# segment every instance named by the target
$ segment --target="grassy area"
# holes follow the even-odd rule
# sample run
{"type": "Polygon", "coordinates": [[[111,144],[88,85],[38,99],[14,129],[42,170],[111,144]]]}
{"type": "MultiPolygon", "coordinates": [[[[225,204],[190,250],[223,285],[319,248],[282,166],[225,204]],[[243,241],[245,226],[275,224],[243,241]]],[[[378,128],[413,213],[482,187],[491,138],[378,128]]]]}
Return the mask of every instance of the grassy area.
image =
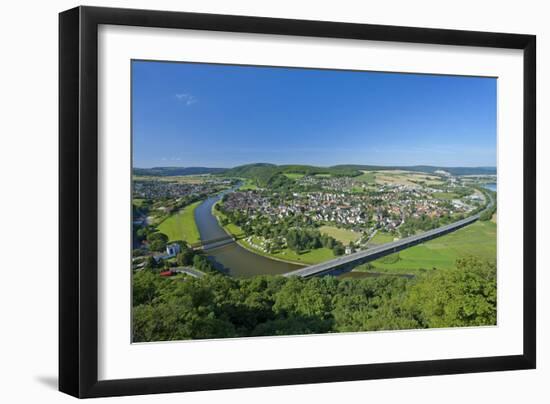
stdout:
{"type": "Polygon", "coordinates": [[[158,225],[158,230],[167,235],[170,241],[179,240],[183,240],[191,244],[199,242],[200,238],[199,232],[194,219],[194,212],[196,208],[201,202],[201,201],[189,205],[175,214],[170,216],[158,225]]]}
{"type": "Polygon", "coordinates": [[[431,195],[435,198],[445,200],[459,199],[461,197],[457,194],[452,192],[436,192],[431,195]]]}
{"type": "MultiPolygon", "coordinates": [[[[316,264],[335,258],[335,256],[330,248],[322,248],[312,250],[299,254],[294,251],[287,248],[280,251],[280,252],[269,254],[258,249],[251,244],[246,239],[242,239],[237,242],[255,253],[269,258],[273,258],[304,264],[316,264]]],[[[259,240],[256,238],[252,239],[257,245],[259,240]]]]}
{"type": "MultiPolygon", "coordinates": [[[[454,268],[457,259],[462,257],[473,256],[496,262],[496,224],[490,221],[477,221],[471,225],[446,235],[404,250],[385,258],[378,259],[370,263],[374,268],[370,270],[379,271],[391,271],[404,272],[432,268],[445,269],[454,268]]],[[[357,270],[366,270],[363,265],[357,270]]]]}
{"type": "Polygon", "coordinates": [[[368,244],[382,244],[394,241],[395,236],[389,233],[378,231],[368,244]]]}
{"type": "MultiPolygon", "coordinates": [[[[225,231],[234,236],[238,239],[244,236],[244,232],[243,231],[240,227],[235,224],[231,223],[228,224],[221,227],[223,227],[225,231]]],[[[218,202],[212,206],[212,213],[217,219],[221,226],[221,220],[226,218],[226,215],[219,211],[215,208],[216,206],[219,202],[218,202]]]]}
{"type": "Polygon", "coordinates": [[[351,241],[354,242],[358,240],[361,236],[361,234],[347,229],[338,228],[333,226],[329,226],[325,225],[320,227],[319,230],[320,232],[328,235],[339,241],[340,241],[346,245],[351,241]]]}
{"type": "Polygon", "coordinates": [[[305,174],[295,173],[284,173],[285,176],[290,179],[295,180],[299,179],[305,176],[303,175],[305,174]]]}
{"type": "Polygon", "coordinates": [[[363,174],[360,175],[356,177],[354,177],[354,179],[365,182],[369,184],[375,184],[376,180],[376,177],[374,172],[370,171],[363,171],[363,174]]]}
{"type": "MultiPolygon", "coordinates": [[[[270,258],[274,258],[294,262],[305,264],[314,264],[335,258],[335,257],[331,249],[323,248],[313,250],[299,254],[289,249],[285,249],[273,254],[269,254],[258,249],[246,240],[243,238],[244,234],[241,228],[233,223],[230,223],[222,227],[236,238],[238,243],[257,254],[270,258]]],[[[223,213],[215,209],[215,204],[212,209],[212,212],[217,218],[219,222],[226,217],[223,213]]],[[[259,244],[259,239],[254,237],[255,244],[259,244]]]]}
{"type": "Polygon", "coordinates": [[[239,190],[245,191],[248,190],[257,190],[258,188],[258,186],[250,179],[246,179],[241,187],[239,187],[239,190]]]}
{"type": "Polygon", "coordinates": [[[351,189],[351,193],[358,194],[366,193],[364,192],[370,188],[356,187],[352,187],[351,189]]]}

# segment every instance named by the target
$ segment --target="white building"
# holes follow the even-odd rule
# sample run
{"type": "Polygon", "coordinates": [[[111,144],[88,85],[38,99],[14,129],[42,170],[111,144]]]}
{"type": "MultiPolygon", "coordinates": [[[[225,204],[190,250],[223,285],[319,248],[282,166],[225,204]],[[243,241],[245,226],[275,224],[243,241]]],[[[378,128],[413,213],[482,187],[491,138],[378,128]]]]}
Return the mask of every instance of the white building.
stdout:
{"type": "Polygon", "coordinates": [[[167,255],[163,258],[170,258],[176,256],[181,250],[180,244],[174,243],[166,246],[166,251],[167,255]]]}

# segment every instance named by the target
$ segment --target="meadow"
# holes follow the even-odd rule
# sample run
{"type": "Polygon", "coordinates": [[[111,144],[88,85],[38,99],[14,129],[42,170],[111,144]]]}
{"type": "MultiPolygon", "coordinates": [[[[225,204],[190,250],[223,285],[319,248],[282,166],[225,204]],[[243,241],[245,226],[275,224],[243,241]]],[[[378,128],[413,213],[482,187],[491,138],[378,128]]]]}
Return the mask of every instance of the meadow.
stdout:
{"type": "Polygon", "coordinates": [[[376,180],[376,177],[374,172],[370,171],[362,171],[362,174],[354,178],[355,179],[370,184],[375,184],[376,180]]]}
{"type": "Polygon", "coordinates": [[[393,271],[400,272],[417,271],[421,269],[448,269],[455,268],[457,259],[472,256],[485,260],[496,263],[496,234],[497,228],[495,223],[491,221],[477,221],[471,225],[446,235],[371,262],[355,269],[359,271],[374,271],[389,272],[393,271]]]}
{"type": "Polygon", "coordinates": [[[285,176],[290,179],[295,180],[299,179],[305,176],[303,175],[305,174],[298,173],[284,173],[285,176]]]}
{"type": "Polygon", "coordinates": [[[443,200],[449,200],[456,199],[460,198],[460,195],[456,194],[458,193],[448,192],[436,192],[431,195],[435,198],[443,200]]]}
{"type": "MultiPolygon", "coordinates": [[[[245,239],[242,239],[237,242],[242,246],[250,250],[255,253],[269,258],[273,258],[302,264],[316,264],[335,258],[335,256],[332,250],[328,248],[320,248],[299,253],[287,248],[286,248],[274,253],[267,253],[260,250],[250,243],[245,239]]],[[[261,240],[253,235],[252,240],[258,246],[261,240]]]]}
{"type": "Polygon", "coordinates": [[[372,239],[370,240],[369,245],[375,244],[376,245],[388,243],[394,241],[395,236],[386,232],[378,231],[372,239]]]}
{"type": "Polygon", "coordinates": [[[182,240],[190,244],[200,242],[200,235],[194,219],[194,212],[196,208],[202,201],[199,201],[185,207],[176,214],[170,216],[158,225],[158,230],[168,236],[169,241],[182,240]]]}
{"type": "Polygon", "coordinates": [[[258,187],[254,182],[252,179],[244,179],[244,182],[239,188],[240,191],[255,190],[259,189],[258,188],[258,187]]]}
{"type": "Polygon", "coordinates": [[[358,240],[361,236],[361,234],[357,232],[350,230],[336,227],[332,226],[324,225],[319,228],[320,232],[329,236],[330,236],[346,245],[350,243],[350,242],[354,242],[358,240]]]}

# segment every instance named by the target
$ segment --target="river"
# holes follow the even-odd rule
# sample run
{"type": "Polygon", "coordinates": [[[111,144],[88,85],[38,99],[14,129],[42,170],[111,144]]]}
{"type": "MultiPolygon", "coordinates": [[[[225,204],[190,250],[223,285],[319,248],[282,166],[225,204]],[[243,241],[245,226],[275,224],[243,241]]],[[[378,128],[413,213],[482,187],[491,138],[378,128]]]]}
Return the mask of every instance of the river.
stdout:
{"type": "MultiPolygon", "coordinates": [[[[256,275],[273,275],[282,274],[300,268],[298,265],[270,259],[251,252],[234,242],[221,247],[212,249],[205,251],[208,257],[218,270],[233,276],[242,277],[248,277],[256,275]]],[[[207,199],[198,206],[195,210],[195,220],[200,234],[201,240],[211,240],[226,236],[227,234],[224,229],[220,226],[216,218],[212,213],[212,208],[214,204],[220,200],[225,193],[233,192],[236,188],[232,188],[207,199]]]]}
{"type": "Polygon", "coordinates": [[[483,184],[482,187],[492,191],[497,192],[497,184],[495,183],[485,183],[487,184],[483,184]]]}

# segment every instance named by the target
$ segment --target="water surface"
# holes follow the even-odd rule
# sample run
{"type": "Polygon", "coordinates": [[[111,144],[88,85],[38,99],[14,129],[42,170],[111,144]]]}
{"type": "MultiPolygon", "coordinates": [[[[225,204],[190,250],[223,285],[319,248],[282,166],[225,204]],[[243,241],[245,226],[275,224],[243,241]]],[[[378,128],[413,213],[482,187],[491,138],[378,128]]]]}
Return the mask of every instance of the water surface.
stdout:
{"type": "MultiPolygon", "coordinates": [[[[270,259],[260,255],[253,253],[234,242],[221,247],[207,250],[206,252],[209,259],[213,262],[217,269],[232,276],[247,277],[258,275],[279,275],[302,267],[298,265],[270,259]]],[[[212,213],[212,208],[214,204],[220,200],[224,194],[235,191],[235,187],[207,199],[198,206],[195,210],[195,219],[200,235],[201,240],[208,240],[217,239],[228,235],[219,224],[216,218],[212,213]]]]}
{"type": "Polygon", "coordinates": [[[484,188],[492,191],[497,192],[497,184],[495,183],[487,183],[482,185],[483,187],[484,188]]]}

